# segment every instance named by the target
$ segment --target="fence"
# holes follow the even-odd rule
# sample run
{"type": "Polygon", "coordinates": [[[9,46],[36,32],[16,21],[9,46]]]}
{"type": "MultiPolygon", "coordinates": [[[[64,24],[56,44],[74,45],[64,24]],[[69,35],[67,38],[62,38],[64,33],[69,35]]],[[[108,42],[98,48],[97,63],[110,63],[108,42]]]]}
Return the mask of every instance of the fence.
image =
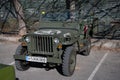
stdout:
{"type": "Polygon", "coordinates": [[[97,24],[93,29],[93,37],[96,38],[102,38],[115,39],[120,39],[120,19],[115,20],[108,23],[110,24],[105,24],[105,22],[100,22],[100,19],[97,24]]]}

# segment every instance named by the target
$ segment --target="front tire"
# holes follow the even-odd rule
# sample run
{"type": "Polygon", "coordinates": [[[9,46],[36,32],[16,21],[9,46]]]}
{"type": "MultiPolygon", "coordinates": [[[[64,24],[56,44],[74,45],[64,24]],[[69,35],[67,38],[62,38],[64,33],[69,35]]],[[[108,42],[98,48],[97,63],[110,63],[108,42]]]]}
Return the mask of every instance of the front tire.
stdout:
{"type": "Polygon", "coordinates": [[[63,57],[62,69],[63,75],[67,76],[71,76],[74,72],[76,64],[76,53],[74,48],[72,47],[74,46],[69,46],[71,47],[67,47],[64,52],[63,57]]]}
{"type": "MultiPolygon", "coordinates": [[[[15,60],[15,64],[16,68],[20,71],[24,71],[29,69],[29,63],[25,61],[21,60],[15,60]]],[[[15,55],[23,55],[27,54],[27,50],[24,46],[23,48],[20,44],[20,47],[19,45],[16,51],[15,55]]]]}

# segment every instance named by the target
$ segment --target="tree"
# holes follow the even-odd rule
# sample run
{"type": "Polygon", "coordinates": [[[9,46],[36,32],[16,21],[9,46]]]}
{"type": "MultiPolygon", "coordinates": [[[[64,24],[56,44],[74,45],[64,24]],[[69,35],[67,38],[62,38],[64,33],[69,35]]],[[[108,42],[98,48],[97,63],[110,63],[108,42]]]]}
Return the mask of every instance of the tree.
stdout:
{"type": "Polygon", "coordinates": [[[27,28],[26,30],[26,25],[24,21],[24,16],[22,7],[18,0],[13,0],[14,5],[16,10],[18,20],[19,28],[19,35],[21,36],[26,34],[27,28]]]}

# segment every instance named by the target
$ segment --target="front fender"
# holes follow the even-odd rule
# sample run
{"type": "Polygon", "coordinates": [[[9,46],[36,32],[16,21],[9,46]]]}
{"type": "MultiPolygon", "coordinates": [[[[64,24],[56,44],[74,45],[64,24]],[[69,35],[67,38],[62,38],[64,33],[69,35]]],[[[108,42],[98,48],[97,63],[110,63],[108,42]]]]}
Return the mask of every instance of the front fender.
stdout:
{"type": "Polygon", "coordinates": [[[75,43],[75,41],[76,43],[78,39],[76,38],[78,37],[73,37],[73,39],[72,37],[70,41],[63,41],[62,44],[65,45],[71,45],[75,43]]]}

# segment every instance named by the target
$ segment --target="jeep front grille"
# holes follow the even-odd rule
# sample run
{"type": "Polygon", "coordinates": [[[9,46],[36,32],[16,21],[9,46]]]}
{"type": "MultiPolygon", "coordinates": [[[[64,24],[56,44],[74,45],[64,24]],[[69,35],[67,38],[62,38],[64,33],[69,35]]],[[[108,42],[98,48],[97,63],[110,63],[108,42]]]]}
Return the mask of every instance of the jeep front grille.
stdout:
{"type": "Polygon", "coordinates": [[[53,37],[51,36],[44,36],[38,35],[35,35],[31,36],[30,48],[31,46],[30,51],[32,51],[33,53],[46,52],[53,52],[53,37]]]}

